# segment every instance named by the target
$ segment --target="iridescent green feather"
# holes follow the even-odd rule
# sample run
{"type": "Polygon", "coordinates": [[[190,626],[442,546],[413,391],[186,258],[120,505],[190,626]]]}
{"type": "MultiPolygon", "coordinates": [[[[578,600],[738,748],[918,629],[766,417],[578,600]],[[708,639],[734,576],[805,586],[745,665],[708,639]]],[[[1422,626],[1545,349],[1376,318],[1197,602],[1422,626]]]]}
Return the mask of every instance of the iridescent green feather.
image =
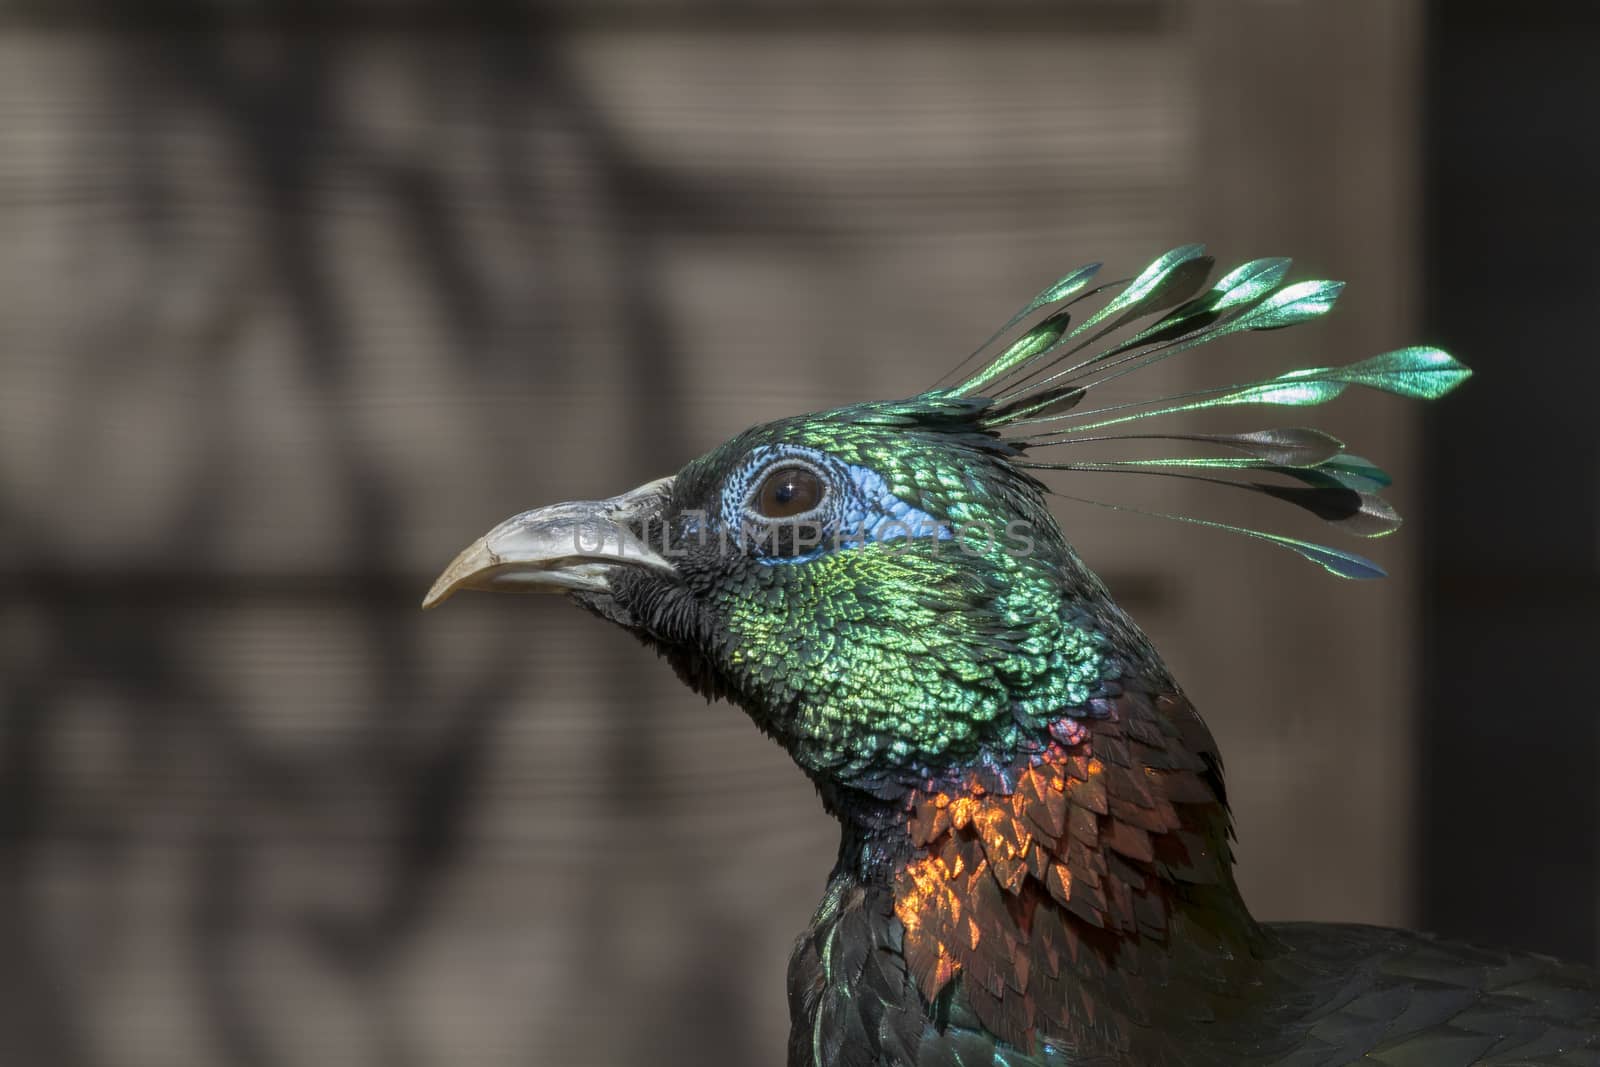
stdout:
{"type": "MultiPolygon", "coordinates": [[[[1311,407],[1331,402],[1353,384],[1414,399],[1438,399],[1470,376],[1470,370],[1442,350],[1425,346],[1406,347],[1343,366],[1302,368],[1254,382],[1201,389],[1147,400],[1085,408],[1082,402],[1092,389],[1165,359],[1235,334],[1284,328],[1315,320],[1333,308],[1344,283],[1320,280],[1285,283],[1291,261],[1283,258],[1254,259],[1226,273],[1201,295],[1190,297],[1211,265],[1201,245],[1184,245],[1164,254],[1071,330],[1061,301],[1076,296],[1075,303],[1100,291],[1080,295],[1099,265],[1070,273],[1017,313],[989,344],[1041,309],[1052,309],[989,363],[957,385],[928,397],[993,397],[981,423],[1027,452],[1098,442],[1162,439],[1213,445],[1237,454],[1055,461],[1020,459],[1018,465],[1027,469],[1135,473],[1213,482],[1269,495],[1301,507],[1360,536],[1379,536],[1398,527],[1399,517],[1376,493],[1390,483],[1387,475],[1368,460],[1348,454],[1336,439],[1305,428],[1264,430],[1247,434],[1105,433],[1130,423],[1235,406],[1311,407]],[[1283,478],[1283,484],[1230,478],[1263,474],[1283,478]],[[1166,313],[1117,341],[1114,336],[1162,311],[1166,313]]],[[[1181,516],[1169,516],[1240,533],[1286,547],[1345,577],[1373,577],[1382,571],[1360,557],[1292,538],[1181,516]]]]}
{"type": "MultiPolygon", "coordinates": [[[[1037,328],[1010,347],[997,359],[963,382],[947,391],[952,396],[975,395],[987,385],[1002,378],[1046,348],[1055,343],[1061,332],[1061,328],[1036,334],[1041,338],[1050,334],[1050,339],[1041,345],[1024,344],[1037,328]]],[[[973,358],[1032,313],[1041,308],[1059,303],[1084,289],[1103,266],[1097,262],[1077,268],[1043,290],[1021,309],[969,358],[973,358]]],[[[1065,327],[1065,317],[1060,320],[1060,326],[1065,327]]]]}

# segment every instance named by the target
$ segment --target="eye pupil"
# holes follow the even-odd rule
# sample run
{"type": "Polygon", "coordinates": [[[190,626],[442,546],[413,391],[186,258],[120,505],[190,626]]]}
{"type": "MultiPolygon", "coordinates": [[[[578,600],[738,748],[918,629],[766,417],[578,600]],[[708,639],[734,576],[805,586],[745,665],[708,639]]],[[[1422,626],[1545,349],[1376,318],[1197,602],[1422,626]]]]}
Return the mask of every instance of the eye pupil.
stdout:
{"type": "Polygon", "coordinates": [[[782,468],[767,475],[761,484],[754,501],[756,511],[764,517],[778,519],[801,515],[814,509],[821,503],[826,489],[817,473],[806,467],[792,466],[782,468]]]}

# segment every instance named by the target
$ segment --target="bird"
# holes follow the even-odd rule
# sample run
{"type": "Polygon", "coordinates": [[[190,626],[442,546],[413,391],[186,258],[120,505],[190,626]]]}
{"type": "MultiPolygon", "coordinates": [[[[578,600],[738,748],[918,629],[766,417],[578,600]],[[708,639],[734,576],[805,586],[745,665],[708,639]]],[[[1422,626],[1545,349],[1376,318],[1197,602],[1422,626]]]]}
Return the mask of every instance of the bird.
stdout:
{"type": "MultiPolygon", "coordinates": [[[[1222,757],[1208,727],[1147,638],[1069,543],[1050,507],[1051,496],[1134,511],[1100,499],[1104,473],[1174,478],[1267,496],[1359,537],[1388,535],[1401,520],[1381,495],[1390,475],[1330,434],[1307,426],[1201,433],[1188,415],[1320,406],[1356,388],[1433,401],[1472,373],[1450,354],[1430,345],[1142,400],[1096,399],[1108,383],[1229,336],[1306,324],[1333,308],[1341,282],[1290,279],[1288,258],[1253,259],[1217,278],[1203,246],[1171,249],[1134,277],[1102,282],[1095,262],[1051,283],[937,385],[902,400],[865,402],[755,425],[660,480],[608,499],[543,506],[512,516],[461,552],[425,596],[427,608],[464,589],[559,593],[653,647],[693,690],[737,705],[793,758],[841,829],[841,844],[812,923],[797,939],[788,967],[789,1067],[1075,1067],[1079,1065],[1600,1065],[1600,976],[1585,967],[1393,929],[1351,924],[1257,922],[1236,886],[1222,757]]],[[[1354,581],[1384,576],[1359,554],[1263,529],[1184,514],[1150,513],[1255,539],[1354,581]]]]}

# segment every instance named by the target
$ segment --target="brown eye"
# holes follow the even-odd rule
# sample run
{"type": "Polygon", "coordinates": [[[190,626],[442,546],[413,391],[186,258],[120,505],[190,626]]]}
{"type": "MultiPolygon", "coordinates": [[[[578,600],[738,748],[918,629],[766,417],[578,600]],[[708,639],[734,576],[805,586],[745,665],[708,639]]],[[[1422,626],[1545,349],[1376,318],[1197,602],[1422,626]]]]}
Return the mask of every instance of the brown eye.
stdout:
{"type": "Polygon", "coordinates": [[[826,490],[818,474],[805,466],[786,466],[769,473],[762,482],[753,501],[755,511],[765,518],[776,519],[790,518],[808,513],[820,505],[826,490]]]}

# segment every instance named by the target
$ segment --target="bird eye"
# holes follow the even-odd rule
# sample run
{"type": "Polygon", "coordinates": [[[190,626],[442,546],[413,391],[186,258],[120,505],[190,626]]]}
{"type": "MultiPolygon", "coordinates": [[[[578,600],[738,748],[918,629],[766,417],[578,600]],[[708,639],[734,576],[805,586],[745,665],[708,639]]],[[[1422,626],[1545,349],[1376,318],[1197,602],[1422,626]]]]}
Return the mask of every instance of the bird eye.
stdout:
{"type": "Polygon", "coordinates": [[[752,501],[755,511],[764,518],[775,519],[792,518],[813,511],[822,503],[826,491],[822,480],[816,472],[805,466],[791,465],[774,470],[764,478],[752,501]]]}

